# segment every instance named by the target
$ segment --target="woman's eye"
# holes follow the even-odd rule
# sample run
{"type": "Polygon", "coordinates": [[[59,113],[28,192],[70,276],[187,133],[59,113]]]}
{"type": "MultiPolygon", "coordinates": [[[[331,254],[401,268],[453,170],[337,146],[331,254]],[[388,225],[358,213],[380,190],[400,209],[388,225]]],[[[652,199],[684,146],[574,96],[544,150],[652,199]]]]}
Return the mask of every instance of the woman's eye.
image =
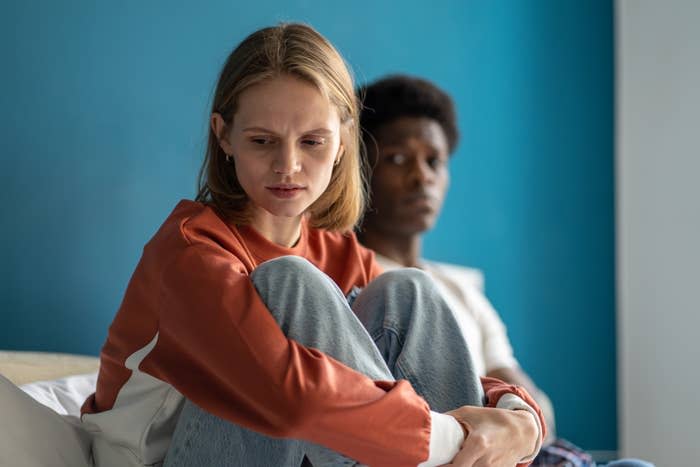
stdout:
{"type": "Polygon", "coordinates": [[[403,165],[406,161],[406,156],[400,153],[396,153],[394,154],[390,154],[385,157],[385,160],[389,163],[395,165],[403,165]]]}
{"type": "Polygon", "coordinates": [[[311,138],[307,138],[302,140],[302,143],[308,146],[313,146],[311,147],[323,145],[325,141],[323,139],[311,138]]]}
{"type": "Polygon", "coordinates": [[[270,144],[273,142],[272,138],[268,137],[252,137],[251,140],[254,144],[259,145],[265,145],[270,144]]]}

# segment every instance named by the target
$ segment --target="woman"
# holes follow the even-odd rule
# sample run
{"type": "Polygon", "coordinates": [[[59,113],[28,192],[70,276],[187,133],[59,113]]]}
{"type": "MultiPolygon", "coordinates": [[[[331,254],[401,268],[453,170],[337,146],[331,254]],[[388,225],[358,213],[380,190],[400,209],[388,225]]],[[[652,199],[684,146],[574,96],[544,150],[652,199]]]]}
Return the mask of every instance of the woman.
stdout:
{"type": "Polygon", "coordinates": [[[300,465],[305,455],[315,466],[363,463],[382,466],[435,465],[453,461],[458,465],[510,465],[533,458],[545,431],[538,408],[524,390],[490,379],[480,386],[467,351],[452,356],[441,342],[427,341],[437,335],[452,348],[465,345],[444,302],[439,299],[425,275],[417,271],[382,274],[371,253],[360,246],[351,231],[365,207],[359,148],[358,108],[350,75],[339,53],[310,26],[284,24],[254,32],[231,53],[221,73],[214,98],[208,147],[196,202],[181,201],[145,248],[102,351],[97,391],[83,406],[83,421],[95,434],[93,452],[97,465],[300,465]],[[497,409],[479,407],[484,399],[497,409]]]}

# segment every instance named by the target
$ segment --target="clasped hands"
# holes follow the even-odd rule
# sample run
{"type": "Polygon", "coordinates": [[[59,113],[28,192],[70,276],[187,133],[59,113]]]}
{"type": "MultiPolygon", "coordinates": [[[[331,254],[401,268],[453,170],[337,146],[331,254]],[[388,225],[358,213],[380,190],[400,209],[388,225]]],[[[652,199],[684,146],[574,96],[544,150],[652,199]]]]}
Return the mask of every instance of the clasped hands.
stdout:
{"type": "Polygon", "coordinates": [[[446,413],[455,418],[465,431],[465,440],[457,454],[449,465],[463,467],[513,467],[532,454],[536,447],[539,434],[539,427],[532,414],[525,410],[513,410],[468,406],[464,406],[446,413]]]}

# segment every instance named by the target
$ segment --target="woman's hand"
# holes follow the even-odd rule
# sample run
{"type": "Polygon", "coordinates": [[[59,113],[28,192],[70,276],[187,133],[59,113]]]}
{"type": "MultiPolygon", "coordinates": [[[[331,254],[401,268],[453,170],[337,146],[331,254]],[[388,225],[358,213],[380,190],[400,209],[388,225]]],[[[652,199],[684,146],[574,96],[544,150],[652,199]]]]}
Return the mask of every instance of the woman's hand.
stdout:
{"type": "Polygon", "coordinates": [[[539,433],[539,428],[532,414],[524,410],[511,410],[468,406],[464,406],[446,413],[455,418],[462,426],[465,431],[465,440],[460,450],[449,465],[464,467],[513,467],[523,459],[533,454],[539,433]]]}

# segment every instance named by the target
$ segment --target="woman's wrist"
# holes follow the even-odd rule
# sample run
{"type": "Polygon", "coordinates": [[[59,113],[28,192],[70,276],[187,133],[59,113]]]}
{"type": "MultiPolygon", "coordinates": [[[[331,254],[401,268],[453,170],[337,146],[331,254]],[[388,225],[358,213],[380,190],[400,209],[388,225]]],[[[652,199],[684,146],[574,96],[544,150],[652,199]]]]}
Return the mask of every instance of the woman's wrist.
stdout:
{"type": "Polygon", "coordinates": [[[522,440],[520,453],[521,455],[521,462],[530,462],[538,453],[541,446],[541,435],[538,418],[526,410],[521,410],[517,409],[512,411],[512,415],[518,418],[518,438],[522,440]]]}
{"type": "Polygon", "coordinates": [[[521,462],[528,462],[534,459],[539,452],[543,441],[543,427],[541,424],[537,411],[515,394],[504,394],[498,401],[496,407],[510,410],[515,413],[519,412],[526,426],[533,428],[534,430],[528,439],[534,439],[534,442],[530,444],[530,451],[524,454],[521,462]],[[529,416],[524,416],[529,413],[529,416]]]}

